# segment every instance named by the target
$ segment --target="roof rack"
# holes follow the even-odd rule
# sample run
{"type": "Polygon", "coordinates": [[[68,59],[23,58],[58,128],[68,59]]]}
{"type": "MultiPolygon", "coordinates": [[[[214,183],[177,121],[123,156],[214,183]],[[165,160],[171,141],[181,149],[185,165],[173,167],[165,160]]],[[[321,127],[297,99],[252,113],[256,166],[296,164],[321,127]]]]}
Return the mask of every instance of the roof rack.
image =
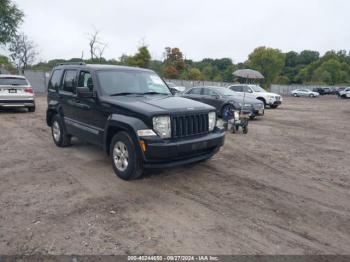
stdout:
{"type": "Polygon", "coordinates": [[[66,62],[62,63],[57,64],[59,65],[86,65],[86,63],[84,62],[66,62]]]}

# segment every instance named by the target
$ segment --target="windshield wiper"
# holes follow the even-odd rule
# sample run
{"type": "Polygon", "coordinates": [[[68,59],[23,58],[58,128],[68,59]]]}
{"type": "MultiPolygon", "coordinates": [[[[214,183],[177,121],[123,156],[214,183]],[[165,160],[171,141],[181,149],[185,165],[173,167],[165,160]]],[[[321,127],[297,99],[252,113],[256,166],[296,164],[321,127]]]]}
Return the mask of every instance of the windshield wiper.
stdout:
{"type": "Polygon", "coordinates": [[[143,95],[143,93],[139,93],[127,92],[119,92],[121,93],[110,94],[110,96],[117,96],[132,95],[143,95]]]}
{"type": "Polygon", "coordinates": [[[162,95],[171,95],[167,93],[162,93],[151,91],[153,92],[146,92],[142,94],[145,95],[159,95],[157,94],[162,95]]]}

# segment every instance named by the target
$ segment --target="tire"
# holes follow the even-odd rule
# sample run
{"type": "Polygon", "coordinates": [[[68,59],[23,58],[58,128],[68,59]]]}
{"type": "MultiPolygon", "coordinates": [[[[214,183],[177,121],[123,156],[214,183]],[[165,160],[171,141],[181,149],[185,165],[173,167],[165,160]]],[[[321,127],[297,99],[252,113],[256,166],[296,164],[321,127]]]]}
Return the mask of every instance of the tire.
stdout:
{"type": "Polygon", "coordinates": [[[242,128],[243,132],[243,134],[247,134],[248,132],[248,125],[244,125],[242,128]]]}
{"type": "Polygon", "coordinates": [[[62,118],[57,115],[57,114],[52,117],[51,126],[51,131],[54,142],[58,147],[65,147],[70,145],[71,143],[71,136],[68,135],[64,127],[62,118]]]}
{"type": "Polygon", "coordinates": [[[275,109],[279,106],[277,105],[270,105],[270,108],[275,109]]]}
{"type": "Polygon", "coordinates": [[[293,95],[294,97],[298,97],[298,94],[294,93],[293,95]]]}
{"type": "Polygon", "coordinates": [[[32,112],[31,113],[35,112],[36,109],[34,105],[33,107],[28,107],[28,112],[32,112]]]}
{"type": "Polygon", "coordinates": [[[123,132],[119,132],[113,136],[110,146],[110,155],[113,168],[116,175],[120,178],[124,180],[132,180],[141,177],[143,171],[141,158],[137,152],[135,144],[133,140],[126,132],[122,131],[123,132]]]}
{"type": "Polygon", "coordinates": [[[314,98],[316,96],[314,94],[310,94],[309,96],[310,98],[314,98]]]}

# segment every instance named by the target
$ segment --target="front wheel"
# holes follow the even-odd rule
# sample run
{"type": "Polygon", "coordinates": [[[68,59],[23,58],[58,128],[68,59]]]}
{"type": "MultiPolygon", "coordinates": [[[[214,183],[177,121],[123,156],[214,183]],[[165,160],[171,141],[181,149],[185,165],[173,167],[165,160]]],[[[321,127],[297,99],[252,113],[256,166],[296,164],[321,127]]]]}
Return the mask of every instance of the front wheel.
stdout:
{"type": "Polygon", "coordinates": [[[112,164],[115,174],[119,177],[124,180],[131,180],[139,178],[142,175],[143,171],[140,157],[138,155],[135,144],[130,136],[125,132],[120,132],[115,134],[111,142],[110,151],[110,155],[112,160],[112,164]]]}
{"type": "Polygon", "coordinates": [[[278,105],[270,105],[270,108],[274,109],[278,107],[278,105]]]}
{"type": "Polygon", "coordinates": [[[298,96],[295,92],[293,95],[294,97],[298,97],[298,96]]]}
{"type": "Polygon", "coordinates": [[[314,98],[316,96],[313,94],[308,95],[311,97],[309,98],[314,98]]]}

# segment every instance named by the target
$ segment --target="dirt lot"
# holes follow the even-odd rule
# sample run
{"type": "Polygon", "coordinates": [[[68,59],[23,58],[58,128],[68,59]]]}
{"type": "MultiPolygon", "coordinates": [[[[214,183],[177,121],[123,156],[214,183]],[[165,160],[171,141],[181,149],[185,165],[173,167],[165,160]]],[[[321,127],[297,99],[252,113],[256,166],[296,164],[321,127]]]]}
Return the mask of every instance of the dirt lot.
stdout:
{"type": "Polygon", "coordinates": [[[225,147],[211,161],[181,168],[151,172],[142,179],[131,182],[124,182],[115,176],[107,156],[100,150],[90,145],[75,140],[73,147],[61,149],[54,145],[50,132],[44,121],[46,105],[45,98],[41,97],[37,99],[38,109],[35,114],[6,111],[0,113],[0,254],[216,254],[350,254],[350,100],[340,100],[330,96],[317,99],[287,98],[284,105],[276,110],[267,110],[264,119],[251,121],[249,135],[227,134],[225,147]]]}

